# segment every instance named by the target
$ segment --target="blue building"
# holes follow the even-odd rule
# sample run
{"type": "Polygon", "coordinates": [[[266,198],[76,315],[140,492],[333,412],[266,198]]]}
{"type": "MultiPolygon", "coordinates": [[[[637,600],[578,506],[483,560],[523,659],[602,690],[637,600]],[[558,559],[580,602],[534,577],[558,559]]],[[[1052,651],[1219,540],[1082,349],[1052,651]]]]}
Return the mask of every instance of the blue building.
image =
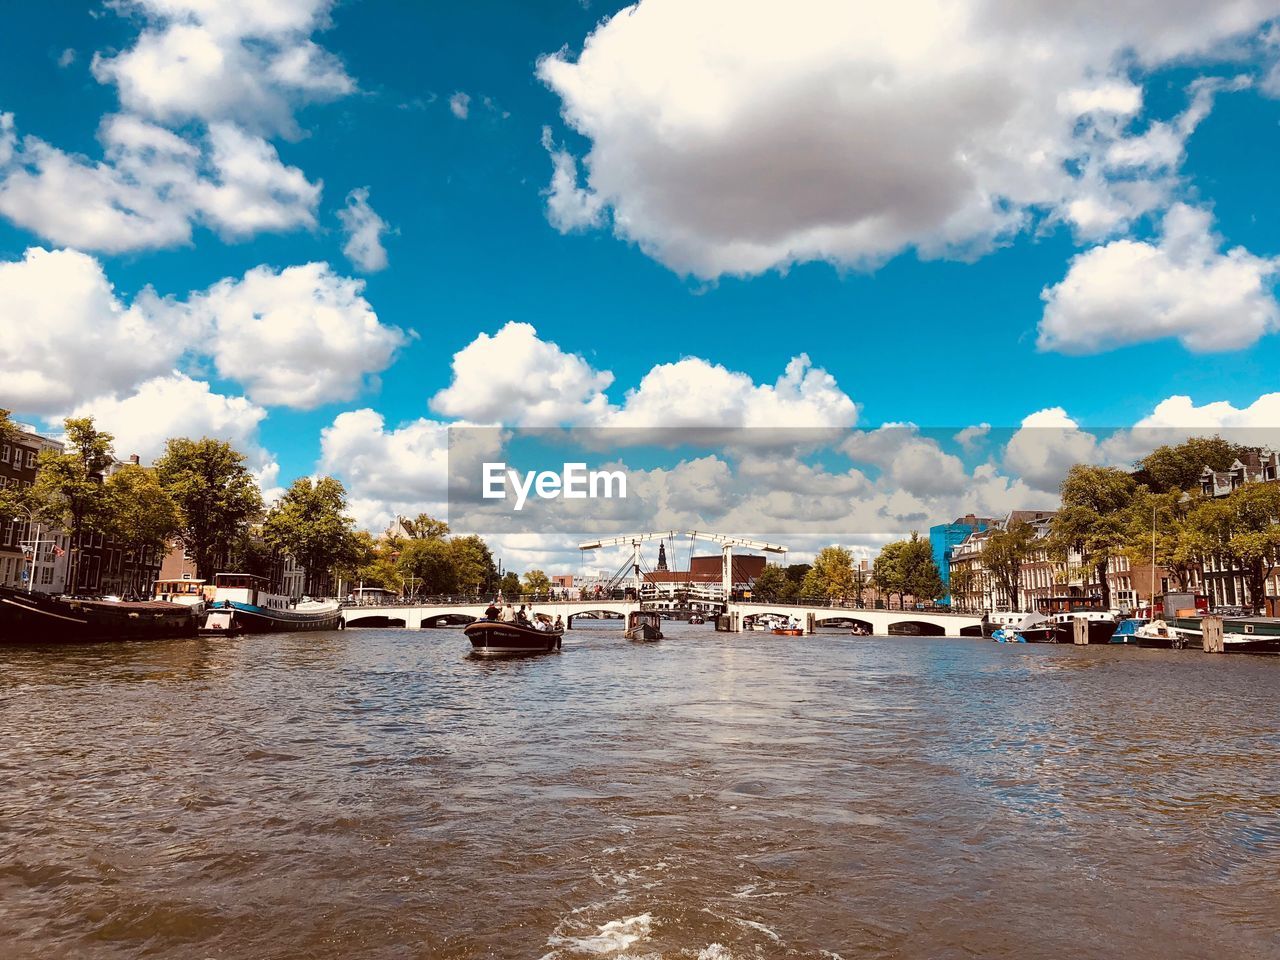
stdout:
{"type": "Polygon", "coordinates": [[[949,590],[950,580],[950,564],[953,548],[962,542],[972,533],[985,531],[990,527],[995,526],[997,521],[989,518],[979,518],[971,513],[950,523],[936,525],[930,528],[929,537],[934,561],[940,573],[943,584],[948,588],[947,593],[942,602],[949,605],[951,601],[949,590]]]}

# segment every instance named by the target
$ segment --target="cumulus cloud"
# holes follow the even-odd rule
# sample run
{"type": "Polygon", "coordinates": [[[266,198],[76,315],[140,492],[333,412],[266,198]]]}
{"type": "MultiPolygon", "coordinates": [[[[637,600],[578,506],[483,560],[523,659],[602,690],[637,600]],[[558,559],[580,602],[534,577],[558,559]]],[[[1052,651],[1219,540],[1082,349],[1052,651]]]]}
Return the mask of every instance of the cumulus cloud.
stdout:
{"type": "Polygon", "coordinates": [[[31,135],[17,142],[11,116],[0,117],[0,214],[55,243],[112,253],[189,244],[194,223],[203,223],[229,238],[240,239],[262,230],[282,231],[313,226],[322,186],[309,181],[300,169],[282,163],[274,146],[230,124],[214,123],[199,142],[192,142],[166,129],[128,114],[105,117],[98,132],[105,156],[96,162],[65,152],[31,135]]]}
{"type": "Polygon", "coordinates": [[[757,273],[812,259],[867,267],[912,247],[925,256],[978,254],[1041,216],[1068,221],[1086,234],[1116,230],[1168,200],[1184,140],[1207,104],[1208,90],[1194,90],[1196,108],[1175,123],[1142,127],[1140,78],[1144,72],[1177,61],[1215,56],[1226,43],[1252,36],[1280,7],[1275,0],[1089,2],[1084,12],[1078,6],[1018,0],[906,0],[892,5],[823,0],[798,0],[785,8],[726,0],[643,0],[599,23],[575,57],[566,49],[541,59],[537,74],[561,99],[564,122],[590,141],[582,185],[571,157],[556,151],[548,214],[562,230],[602,221],[595,211],[610,210],[614,231],[677,272],[706,277],[757,273]]]}
{"type": "Polygon", "coordinates": [[[449,99],[449,108],[454,117],[461,120],[465,120],[468,118],[471,98],[466,92],[456,92],[449,99]]]}
{"type": "Polygon", "coordinates": [[[117,86],[121,103],[127,110],[163,123],[232,121],[263,131],[295,132],[292,110],[302,103],[345,95],[355,88],[338,58],[309,39],[312,33],[327,26],[332,0],[285,0],[268,4],[239,0],[123,0],[115,5],[120,11],[142,15],[145,26],[133,45],[113,56],[96,55],[91,66],[96,80],[117,86]]]}
{"type": "Polygon", "coordinates": [[[181,354],[191,327],[184,324],[168,330],[141,303],[126,306],[118,299],[100,264],[92,257],[77,251],[31,248],[20,261],[0,262],[0,367],[5,371],[0,380],[0,406],[35,413],[64,412],[84,398],[130,389],[136,383],[169,370],[181,354]]]}
{"type": "Polygon", "coordinates": [[[516,423],[527,426],[550,426],[600,420],[609,412],[609,403],[603,391],[614,381],[611,372],[594,370],[582,356],[563,351],[557,344],[539,339],[535,328],[527,323],[509,322],[493,335],[483,333],[454,356],[452,363],[453,378],[449,386],[437,393],[430,401],[431,408],[442,415],[480,422],[516,423]]]}
{"type": "Polygon", "coordinates": [[[340,276],[326,263],[309,263],[277,271],[265,266],[253,268],[239,280],[225,279],[201,293],[193,294],[179,310],[209,329],[212,335],[203,347],[213,359],[220,376],[243,383],[250,398],[265,404],[308,409],[326,402],[351,399],[365,387],[370,376],[385,369],[410,336],[399,328],[381,323],[363,295],[363,281],[340,276]]]}
{"type": "Polygon", "coordinates": [[[422,511],[441,517],[445,512],[449,453],[448,426],[438,421],[419,419],[388,429],[382,415],[368,408],[341,413],[322,432],[319,471],[342,479],[349,493],[349,504],[358,522],[363,528],[381,531],[399,515],[413,516],[422,511]]]}
{"type": "Polygon", "coordinates": [[[1093,353],[1123,345],[1174,337],[1190,350],[1200,352],[1242,349],[1278,327],[1280,312],[1272,289],[1279,261],[1255,256],[1239,246],[1222,253],[1221,242],[1212,232],[1212,216],[1204,210],[1176,203],[1165,215],[1160,237],[1154,241],[1116,240],[1073,257],[1066,278],[1043,292],[1045,307],[1039,330],[1039,348],[1075,354],[1093,353]]]}
{"type": "Polygon", "coordinates": [[[386,268],[388,261],[387,254],[381,238],[388,229],[388,224],[369,206],[369,188],[363,187],[351,191],[346,198],[346,206],[337,213],[348,238],[343,248],[344,255],[358,268],[365,272],[375,272],[386,268]]]}
{"type": "Polygon", "coordinates": [[[1004,467],[1035,490],[1056,494],[1070,467],[1078,463],[1096,465],[1102,458],[1097,439],[1092,433],[1082,430],[1077,422],[1060,406],[1035,412],[1023,418],[1020,427],[1010,438],[1004,449],[1003,460],[1004,467]]]}
{"type": "Polygon", "coordinates": [[[247,455],[251,468],[260,474],[275,468],[275,459],[259,445],[258,430],[268,411],[243,397],[215,393],[207,383],[174,371],[166,375],[147,380],[131,393],[96,397],[80,404],[71,412],[71,416],[93,416],[100,427],[114,435],[117,456],[138,454],[145,464],[162,454],[166,440],[173,437],[211,438],[225,440],[247,455]]]}
{"type": "Polygon", "coordinates": [[[170,371],[178,361],[211,358],[220,376],[243,384],[252,402],[306,409],[327,402],[350,399],[389,364],[411,335],[381,322],[362,295],[363,281],[340,276],[325,263],[310,263],[277,271],[262,265],[237,280],[229,278],[183,299],[163,298],[147,287],[127,305],[117,296],[97,259],[78,251],[31,248],[20,261],[0,262],[0,362],[8,372],[0,381],[0,403],[10,408],[37,413],[61,412],[95,397],[126,395],[147,380],[170,371]]]}

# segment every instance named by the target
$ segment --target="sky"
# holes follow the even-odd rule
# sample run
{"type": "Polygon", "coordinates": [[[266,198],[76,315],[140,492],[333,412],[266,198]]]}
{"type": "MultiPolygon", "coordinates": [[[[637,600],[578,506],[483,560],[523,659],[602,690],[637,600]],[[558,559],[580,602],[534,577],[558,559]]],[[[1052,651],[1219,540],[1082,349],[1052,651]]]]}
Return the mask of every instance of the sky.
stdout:
{"type": "MultiPolygon", "coordinates": [[[[244,450],[270,497],[295,477],[330,472],[346,483],[358,521],[374,529],[418,507],[444,511],[449,426],[823,428],[855,432],[825,446],[721,439],[639,465],[651,495],[618,523],[733,525],[739,533],[791,526],[814,545],[828,529],[863,545],[967,511],[1050,505],[1067,461],[1132,462],[1141,430],[1198,431],[1271,426],[1278,419],[1275,160],[1280,144],[1280,0],[1092,0],[1070,5],[1033,1],[644,0],[633,6],[574,0],[407,4],[382,0],[124,0],[5,5],[0,57],[0,406],[52,433],[65,415],[91,413],[117,437],[117,453],[153,458],[172,434],[223,436],[244,450]],[[800,499],[776,503],[800,479],[834,498],[829,515],[805,521],[800,499]]],[[[551,562],[529,529],[512,558],[551,562]]]]}

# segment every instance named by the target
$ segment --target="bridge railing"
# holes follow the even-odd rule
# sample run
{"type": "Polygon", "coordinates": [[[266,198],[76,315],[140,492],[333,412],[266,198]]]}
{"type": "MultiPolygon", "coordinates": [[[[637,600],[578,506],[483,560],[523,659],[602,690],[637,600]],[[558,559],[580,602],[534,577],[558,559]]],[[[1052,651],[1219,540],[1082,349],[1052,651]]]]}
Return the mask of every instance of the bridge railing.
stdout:
{"type": "Polygon", "coordinates": [[[863,611],[883,613],[945,615],[976,617],[981,615],[970,613],[964,613],[946,605],[927,604],[899,607],[869,605],[853,600],[844,600],[826,597],[798,598],[788,601],[775,601],[753,597],[748,599],[732,601],[735,603],[782,608],[817,608],[843,610],[854,612],[863,611]]]}
{"type": "MultiPolygon", "coordinates": [[[[377,607],[454,606],[486,606],[492,602],[496,602],[493,594],[476,595],[452,594],[409,597],[373,598],[339,601],[342,608],[377,607]]],[[[575,604],[587,602],[626,603],[636,603],[635,598],[593,595],[577,596],[575,591],[569,591],[568,596],[558,591],[550,594],[527,595],[500,601],[517,607],[522,604],[575,604]]]]}

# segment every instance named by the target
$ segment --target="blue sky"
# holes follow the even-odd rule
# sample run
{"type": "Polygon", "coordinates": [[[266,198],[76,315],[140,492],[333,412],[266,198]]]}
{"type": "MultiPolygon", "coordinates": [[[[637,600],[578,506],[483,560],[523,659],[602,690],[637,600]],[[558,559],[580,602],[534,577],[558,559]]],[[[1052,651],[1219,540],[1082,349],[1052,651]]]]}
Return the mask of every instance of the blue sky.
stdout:
{"type": "MultiPolygon", "coordinates": [[[[125,312],[147,286],[170,302],[148,309],[148,320],[194,343],[237,336],[218,324],[233,295],[193,308],[192,295],[264,267],[269,274],[312,262],[364,285],[358,294],[389,334],[366,362],[296,404],[272,371],[239,378],[237,364],[269,364],[272,345],[259,339],[221,356],[198,348],[85,385],[71,360],[55,370],[69,390],[0,389],[0,402],[41,425],[107,396],[118,404],[169,366],[223,398],[246,398],[252,414],[227,436],[254,445],[259,464],[277,463],[276,481],[341,464],[339,451],[322,458],[321,433],[348,411],[376,410],[388,431],[421,420],[518,421],[522,407],[545,400],[564,422],[588,422],[547,394],[433,408],[428,401],[454,382],[453,355],[511,322],[532,324],[553,365],[576,355],[602,392],[616,409],[655,367],[693,356],[768,386],[802,353],[858,407],[858,425],[1017,426],[1035,412],[1059,407],[1082,427],[1130,427],[1176,394],[1192,398],[1192,427],[1256,425],[1264,410],[1251,405],[1275,390],[1274,279],[1280,104],[1272,92],[1271,4],[1240,0],[1207,12],[1193,4],[1122,1],[1123,25],[1086,28],[1024,6],[1026,35],[1083,52],[1024,77],[998,75],[1000,29],[983,26],[996,0],[966,2],[975,18],[948,44],[992,59],[981,97],[953,103],[918,76],[920,60],[870,64],[904,86],[890,117],[860,103],[863,62],[920,31],[887,17],[883,37],[831,47],[814,40],[845,5],[805,0],[780,27],[739,4],[732,30],[711,31],[721,0],[683,4],[649,0],[610,23],[620,5],[558,1],[423,5],[374,0],[289,0],[297,25],[257,29],[229,3],[217,23],[204,0],[141,0],[114,4],[58,2],[7,6],[0,36],[0,114],[10,114],[16,151],[0,176],[48,177],[30,137],[88,167],[104,159],[103,118],[133,116],[207,152],[211,126],[223,122],[262,144],[318,191],[281,202],[291,226],[246,226],[243,196],[222,209],[183,199],[190,235],[136,243],[55,208],[70,192],[0,199],[0,264],[18,264],[30,248],[77,250],[97,263],[125,312]],[[933,242],[946,231],[911,199],[932,190],[929,152],[954,146],[926,128],[956,123],[957,150],[970,150],[963,110],[997,140],[1022,120],[991,113],[1006,80],[1031,86],[1029,115],[1083,87],[1138,90],[1141,104],[1051,130],[1075,148],[1091,122],[1090,158],[1129,147],[1155,124],[1176,125],[1205,77],[1222,83],[1169,160],[1103,169],[1100,183],[1152,184],[1149,194],[1104,228],[1085,232],[1065,214],[1073,197],[1039,182],[1014,201],[1022,225],[967,235],[941,252],[933,242]],[[143,45],[183,27],[241,51],[321,49],[305,77],[261,106],[222,103],[194,88],[182,109],[167,106],[158,61],[120,66],[143,45]],[[1202,253],[1158,274],[1116,278],[1139,292],[1117,343],[1097,333],[1117,326],[1098,314],[1117,264],[1101,263],[1062,306],[1068,350],[1038,342],[1046,289],[1064,281],[1073,257],[1125,242],[1158,251],[1164,217],[1175,207],[1196,213],[1180,235],[1202,253]],[[366,269],[347,256],[339,210],[358,187],[384,223],[385,269],[366,269]],[[571,157],[588,214],[568,225],[548,213],[554,156],[571,157]],[[850,210],[870,204],[881,214],[916,219],[892,240],[867,241],[850,210]],[[710,270],[702,255],[730,235],[765,239],[771,252],[749,263],[730,251],[710,270]],[[818,196],[807,230],[848,231],[817,254],[801,231],[777,227],[818,196]],[[1242,247],[1247,291],[1228,292],[1213,258],[1242,247]],[[1191,349],[1183,342],[1207,330],[1233,329],[1250,310],[1257,330],[1191,349]],[[570,80],[539,75],[538,60],[559,50],[570,80]],[[754,105],[732,99],[756,75],[771,78],[754,105]],[[704,36],[712,41],[667,49],[650,36],[704,36]],[[727,76],[711,120],[695,115],[727,76]],[[1174,287],[1152,304],[1140,292],[1169,281],[1174,287]],[[590,70],[583,44],[604,23],[590,70]],[[706,179],[682,200],[677,177],[706,179]],[[470,98],[463,118],[449,107],[458,92],[470,98]],[[712,65],[687,62],[701,48],[712,65]],[[773,61],[779,49],[801,65],[773,61]]],[[[1009,137],[1009,157],[965,162],[981,193],[1045,171],[1018,166],[1024,145],[1048,135],[1038,128],[1009,137]]],[[[37,362],[19,344],[28,314],[0,305],[5,370],[37,362]]],[[[136,446],[153,443],[129,418],[105,403],[103,421],[136,446]]],[[[394,480],[352,473],[346,481],[371,502],[394,480]]],[[[496,353],[498,369],[536,362],[496,353]]],[[[102,315],[85,315],[86,329],[103,330],[102,315]]],[[[1084,160],[1049,161],[1076,174],[1084,160]]],[[[50,315],[80,308],[53,301],[50,315]]]]}

